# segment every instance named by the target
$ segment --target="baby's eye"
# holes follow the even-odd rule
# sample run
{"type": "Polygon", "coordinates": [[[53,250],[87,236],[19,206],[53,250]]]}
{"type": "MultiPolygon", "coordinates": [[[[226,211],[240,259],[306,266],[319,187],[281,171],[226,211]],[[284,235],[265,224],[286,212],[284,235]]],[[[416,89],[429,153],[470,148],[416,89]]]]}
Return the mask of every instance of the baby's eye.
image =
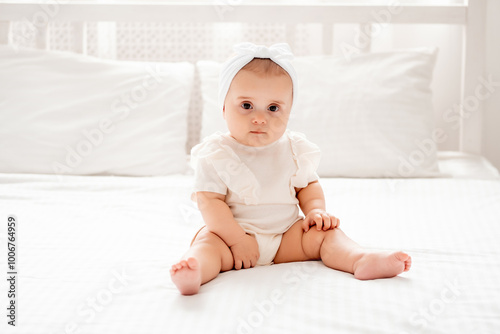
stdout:
{"type": "Polygon", "coordinates": [[[272,106],[269,106],[268,110],[272,112],[276,112],[279,111],[279,107],[275,105],[270,105],[272,106]]]}
{"type": "Polygon", "coordinates": [[[244,102],[246,103],[242,103],[241,106],[243,109],[247,109],[247,110],[252,108],[252,105],[250,103],[244,102]]]}

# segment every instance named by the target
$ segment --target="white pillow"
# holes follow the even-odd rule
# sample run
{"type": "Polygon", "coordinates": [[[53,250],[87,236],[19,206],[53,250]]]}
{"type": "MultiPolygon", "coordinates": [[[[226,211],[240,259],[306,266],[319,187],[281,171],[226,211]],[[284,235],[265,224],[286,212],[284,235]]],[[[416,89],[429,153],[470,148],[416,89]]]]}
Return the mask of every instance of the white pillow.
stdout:
{"type": "Polygon", "coordinates": [[[148,63],[105,60],[67,52],[47,51],[11,47],[3,45],[0,49],[0,171],[11,173],[43,173],[91,175],[115,175],[150,176],[186,172],[185,146],[187,138],[187,112],[194,73],[194,65],[186,62],[178,63],[148,63]]]}
{"type": "MultiPolygon", "coordinates": [[[[439,176],[436,152],[440,133],[434,133],[432,98],[430,86],[437,51],[432,48],[360,55],[347,60],[342,57],[324,56],[296,58],[293,62],[299,78],[299,93],[296,106],[289,122],[289,129],[305,133],[307,138],[318,145],[322,152],[322,158],[318,171],[319,175],[325,177],[422,177],[439,176]]],[[[200,61],[197,65],[200,72],[204,104],[203,135],[225,128],[205,121],[223,117],[216,109],[217,86],[216,63],[200,61]]]]}
{"type": "Polygon", "coordinates": [[[223,64],[215,61],[204,60],[196,62],[196,66],[199,73],[201,84],[201,90],[203,103],[202,112],[201,140],[206,137],[218,131],[224,132],[224,133],[228,131],[226,123],[223,117],[222,110],[218,110],[218,96],[219,74],[223,64]]]}

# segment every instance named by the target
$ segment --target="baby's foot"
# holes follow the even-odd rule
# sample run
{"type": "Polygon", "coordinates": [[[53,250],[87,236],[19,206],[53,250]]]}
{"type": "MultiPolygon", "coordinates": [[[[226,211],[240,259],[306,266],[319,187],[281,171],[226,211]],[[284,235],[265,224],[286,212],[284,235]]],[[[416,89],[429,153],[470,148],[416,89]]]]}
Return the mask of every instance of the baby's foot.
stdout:
{"type": "Polygon", "coordinates": [[[354,265],[354,277],[361,280],[367,280],[381,278],[388,278],[393,277],[401,273],[409,270],[411,266],[411,257],[407,254],[403,252],[386,253],[384,252],[378,252],[374,253],[368,253],[363,255],[354,265]]]}
{"type": "Polygon", "coordinates": [[[198,262],[195,258],[191,257],[186,260],[182,260],[178,263],[173,265],[170,271],[172,281],[176,285],[182,295],[192,295],[198,293],[201,285],[201,273],[200,268],[198,262]]]}

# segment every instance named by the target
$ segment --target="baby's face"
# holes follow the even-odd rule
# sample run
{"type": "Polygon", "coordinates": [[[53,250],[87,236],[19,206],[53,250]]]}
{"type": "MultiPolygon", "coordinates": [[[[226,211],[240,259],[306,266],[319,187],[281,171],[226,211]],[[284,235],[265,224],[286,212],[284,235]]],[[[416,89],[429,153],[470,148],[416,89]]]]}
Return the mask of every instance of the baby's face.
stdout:
{"type": "Polygon", "coordinates": [[[237,73],[232,82],[226,97],[224,107],[224,116],[230,133],[232,137],[242,144],[255,147],[268,145],[279,139],[282,136],[286,129],[292,103],[292,83],[291,78],[287,75],[269,75],[256,73],[246,70],[242,70],[237,73]]]}

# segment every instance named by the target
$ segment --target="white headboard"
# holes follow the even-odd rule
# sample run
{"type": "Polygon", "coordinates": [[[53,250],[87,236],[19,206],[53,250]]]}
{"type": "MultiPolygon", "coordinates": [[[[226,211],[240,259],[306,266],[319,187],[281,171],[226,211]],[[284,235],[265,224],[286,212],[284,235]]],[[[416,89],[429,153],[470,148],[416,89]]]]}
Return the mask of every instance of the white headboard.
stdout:
{"type": "MultiPolygon", "coordinates": [[[[218,0],[201,3],[190,2],[176,3],[171,2],[113,1],[69,1],[65,0],[25,1],[0,1],[0,44],[25,44],[44,49],[52,49],[51,29],[69,22],[72,38],[70,49],[77,52],[105,57],[120,57],[115,49],[109,49],[109,45],[116,45],[114,40],[125,37],[117,35],[116,25],[124,22],[161,23],[170,25],[177,40],[165,46],[170,57],[161,56],[161,52],[136,58],[142,60],[183,60],[194,61],[211,58],[217,61],[228,55],[230,50],[217,47],[215,41],[203,34],[199,26],[194,40],[186,40],[187,35],[182,33],[182,29],[193,32],[193,27],[209,23],[214,24],[214,30],[219,29],[228,44],[232,44],[231,22],[266,26],[258,33],[258,42],[268,44],[275,40],[286,40],[298,55],[316,53],[331,54],[333,50],[335,26],[341,24],[356,24],[361,34],[355,52],[371,52],[371,35],[386,24],[445,25],[460,26],[463,32],[460,77],[459,101],[449,107],[459,124],[458,150],[480,154],[482,143],[482,100],[477,92],[478,78],[484,78],[485,39],[484,39],[486,0],[465,0],[463,4],[440,5],[400,3],[396,0],[389,5],[367,5],[312,1],[294,4],[275,2],[271,3],[261,2],[248,3],[241,0],[218,0]],[[303,25],[316,25],[305,35],[303,25]],[[309,46],[314,38],[321,46],[316,48],[309,46]],[[92,45],[90,36],[98,41],[92,45]],[[107,43],[99,43],[105,37],[107,43]]],[[[190,135],[188,148],[198,141],[200,103],[199,90],[194,89],[189,119],[190,135]]],[[[141,34],[148,34],[149,25],[141,34]]]]}

